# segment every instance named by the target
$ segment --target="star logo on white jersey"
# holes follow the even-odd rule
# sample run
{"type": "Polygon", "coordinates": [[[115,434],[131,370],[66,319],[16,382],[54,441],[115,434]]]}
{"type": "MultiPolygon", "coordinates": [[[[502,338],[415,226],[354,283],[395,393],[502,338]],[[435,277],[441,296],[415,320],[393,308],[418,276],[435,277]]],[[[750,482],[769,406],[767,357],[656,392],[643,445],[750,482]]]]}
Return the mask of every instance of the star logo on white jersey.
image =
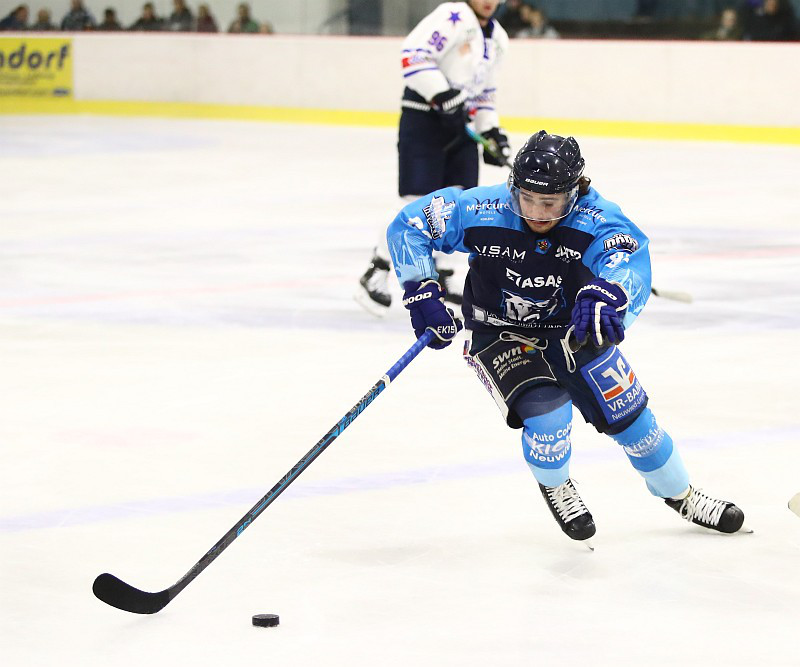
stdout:
{"type": "Polygon", "coordinates": [[[459,12],[451,12],[448,20],[455,26],[461,20],[459,12]]]}

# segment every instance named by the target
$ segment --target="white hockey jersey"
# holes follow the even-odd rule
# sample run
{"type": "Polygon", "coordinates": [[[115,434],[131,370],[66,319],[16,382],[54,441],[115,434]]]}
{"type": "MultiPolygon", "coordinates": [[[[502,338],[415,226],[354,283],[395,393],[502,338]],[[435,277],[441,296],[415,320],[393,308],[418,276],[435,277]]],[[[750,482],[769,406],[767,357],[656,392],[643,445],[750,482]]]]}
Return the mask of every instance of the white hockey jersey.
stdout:
{"type": "MultiPolygon", "coordinates": [[[[492,19],[486,30],[489,36],[485,36],[474,12],[467,2],[448,2],[440,5],[414,28],[404,41],[402,55],[402,73],[405,85],[428,101],[437,94],[452,88],[466,91],[468,98],[467,106],[479,133],[500,125],[495,105],[496,92],[495,75],[499,65],[508,48],[508,35],[496,20],[492,19]]],[[[404,101],[404,106],[415,107],[404,101]]]]}

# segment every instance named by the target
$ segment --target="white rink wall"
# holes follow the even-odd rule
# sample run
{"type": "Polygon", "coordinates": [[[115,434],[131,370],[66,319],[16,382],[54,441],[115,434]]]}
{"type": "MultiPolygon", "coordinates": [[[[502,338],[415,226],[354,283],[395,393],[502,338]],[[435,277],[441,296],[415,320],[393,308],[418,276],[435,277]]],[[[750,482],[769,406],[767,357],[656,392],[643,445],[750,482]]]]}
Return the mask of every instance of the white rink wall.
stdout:
{"type": "MultiPolygon", "coordinates": [[[[796,73],[800,43],[553,40],[514,40],[500,74],[498,100],[503,121],[534,118],[607,123],[699,125],[724,127],[779,128],[790,143],[800,143],[800,78],[796,73]]],[[[186,33],[2,33],[5,37],[71,39],[73,45],[74,99],[82,102],[210,104],[272,109],[332,110],[383,114],[376,124],[394,124],[403,82],[400,72],[401,38],[294,35],[202,35],[186,33]]],[[[22,111],[11,99],[5,110],[22,111]]],[[[755,131],[749,139],[759,141],[755,131]]]]}
{"type": "MultiPolygon", "coordinates": [[[[558,41],[513,41],[499,81],[499,107],[503,116],[651,122],[800,127],[800,79],[796,72],[800,45],[697,42],[558,41]]],[[[233,35],[122,35],[80,34],[74,36],[75,98],[81,100],[103,100],[204,103],[300,108],[396,112],[402,83],[399,64],[400,38],[233,35]]]]}

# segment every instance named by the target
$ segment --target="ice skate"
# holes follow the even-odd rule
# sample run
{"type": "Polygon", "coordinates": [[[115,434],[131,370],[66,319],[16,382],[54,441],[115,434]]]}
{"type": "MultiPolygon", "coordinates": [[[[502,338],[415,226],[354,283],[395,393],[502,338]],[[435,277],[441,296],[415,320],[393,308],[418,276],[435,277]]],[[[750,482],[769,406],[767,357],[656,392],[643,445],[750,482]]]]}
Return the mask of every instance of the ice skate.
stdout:
{"type": "Polygon", "coordinates": [[[724,533],[747,532],[753,532],[743,525],[745,513],[732,502],[712,498],[699,489],[690,486],[688,495],[682,499],[665,498],[665,503],[680,514],[686,520],[697,525],[724,533]]]}
{"type": "MultiPolygon", "coordinates": [[[[554,517],[565,534],[573,540],[582,541],[587,540],[595,534],[596,528],[592,516],[584,504],[570,478],[557,487],[549,487],[539,484],[540,489],[554,517]]],[[[593,550],[591,543],[586,541],[587,546],[593,550]]]]}
{"type": "Polygon", "coordinates": [[[387,283],[390,267],[389,263],[376,255],[374,255],[366,271],[359,280],[359,288],[353,298],[366,310],[377,317],[384,317],[388,312],[391,305],[391,296],[389,292],[387,283]]]}
{"type": "Polygon", "coordinates": [[[444,299],[446,301],[459,306],[463,303],[463,290],[458,288],[454,275],[454,270],[450,269],[436,267],[439,275],[439,282],[445,292],[444,299]]]}

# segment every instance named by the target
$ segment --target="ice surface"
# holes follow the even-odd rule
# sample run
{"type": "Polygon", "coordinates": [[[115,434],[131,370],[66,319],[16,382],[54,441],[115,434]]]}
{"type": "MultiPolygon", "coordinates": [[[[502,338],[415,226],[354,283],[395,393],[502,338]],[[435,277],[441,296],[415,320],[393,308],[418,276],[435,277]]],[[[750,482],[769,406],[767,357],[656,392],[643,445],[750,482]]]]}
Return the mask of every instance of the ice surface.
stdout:
{"type": "MultiPolygon", "coordinates": [[[[522,458],[519,433],[510,431],[456,349],[424,352],[232,546],[160,614],[143,618],[106,607],[91,594],[93,577],[106,570],[145,590],[158,591],[174,583],[348,410],[413,342],[406,314],[398,305],[383,322],[361,311],[351,297],[375,238],[396,210],[395,131],[249,123],[82,117],[0,117],[0,394],[0,659],[3,665],[536,665],[800,665],[794,631],[800,600],[800,522],[785,505],[800,488],[800,429],[794,356],[800,322],[800,229],[795,208],[799,147],[579,138],[596,188],[623,208],[651,237],[655,286],[692,292],[692,306],[653,298],[622,346],[648,392],[654,412],[677,442],[695,484],[741,505],[754,535],[721,536],[687,525],[648,492],[617,446],[576,420],[572,473],[599,526],[592,554],[558,531],[522,458]],[[279,628],[253,628],[255,613],[280,613],[279,628]]],[[[483,183],[501,182],[504,169],[483,167],[483,183]]]]}

